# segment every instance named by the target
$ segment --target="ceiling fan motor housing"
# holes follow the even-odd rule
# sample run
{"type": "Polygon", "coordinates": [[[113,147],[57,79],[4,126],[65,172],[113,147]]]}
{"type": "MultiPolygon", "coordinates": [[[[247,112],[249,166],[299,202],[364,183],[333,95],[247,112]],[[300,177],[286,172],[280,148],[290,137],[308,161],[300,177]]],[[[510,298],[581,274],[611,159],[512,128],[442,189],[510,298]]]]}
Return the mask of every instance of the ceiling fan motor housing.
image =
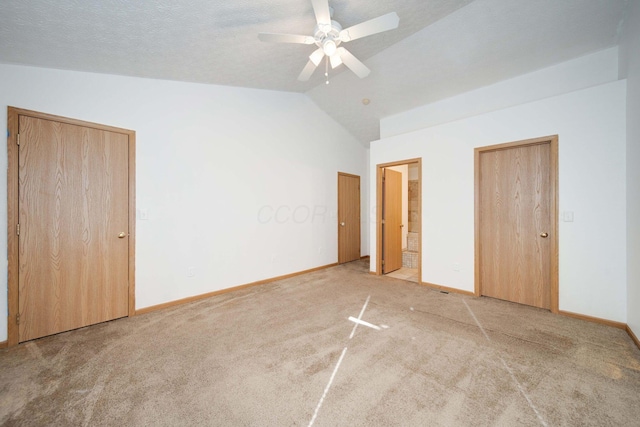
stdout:
{"type": "Polygon", "coordinates": [[[315,43],[318,47],[322,48],[326,56],[332,56],[341,42],[340,35],[342,28],[338,22],[332,20],[330,25],[318,25],[315,27],[314,34],[315,43]]]}

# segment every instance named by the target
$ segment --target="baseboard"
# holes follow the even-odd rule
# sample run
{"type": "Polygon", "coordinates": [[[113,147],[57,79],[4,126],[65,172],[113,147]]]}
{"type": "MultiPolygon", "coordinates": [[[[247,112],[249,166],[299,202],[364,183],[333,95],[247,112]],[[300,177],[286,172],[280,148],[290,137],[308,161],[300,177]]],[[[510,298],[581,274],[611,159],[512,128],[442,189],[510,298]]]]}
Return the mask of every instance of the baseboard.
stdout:
{"type": "Polygon", "coordinates": [[[626,325],[626,331],[634,342],[635,342],[636,346],[640,349],[640,341],[628,325],[626,325]]]}
{"type": "Polygon", "coordinates": [[[0,343],[0,349],[5,348],[9,347],[8,346],[8,341],[3,341],[1,342],[0,343]]]}
{"type": "Polygon", "coordinates": [[[613,327],[620,329],[627,329],[626,323],[619,322],[601,318],[584,315],[567,311],[559,310],[558,314],[565,316],[579,319],[595,323],[597,323],[613,327]]]}
{"type": "Polygon", "coordinates": [[[306,270],[275,277],[237,286],[223,289],[207,293],[189,297],[164,303],[140,309],[135,311],[135,315],[140,315],[192,302],[235,291],[272,282],[285,279],[320,270],[336,266],[336,263],[325,265],[306,270]]]}
{"type": "Polygon", "coordinates": [[[469,296],[476,296],[473,292],[457,289],[431,283],[427,282],[420,282],[421,285],[438,290],[446,292],[456,293],[469,296]]]}
{"type": "Polygon", "coordinates": [[[361,256],[360,260],[365,260],[370,259],[370,256],[368,255],[364,256],[361,256]]]}

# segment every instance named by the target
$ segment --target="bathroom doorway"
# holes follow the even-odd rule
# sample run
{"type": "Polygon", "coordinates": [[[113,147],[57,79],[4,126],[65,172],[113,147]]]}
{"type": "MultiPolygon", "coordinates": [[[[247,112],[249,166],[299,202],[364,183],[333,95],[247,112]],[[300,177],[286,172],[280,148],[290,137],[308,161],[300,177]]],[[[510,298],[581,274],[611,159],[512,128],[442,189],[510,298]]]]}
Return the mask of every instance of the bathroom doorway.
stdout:
{"type": "Polygon", "coordinates": [[[377,257],[376,270],[377,274],[420,283],[421,277],[421,158],[377,165],[377,257]]]}

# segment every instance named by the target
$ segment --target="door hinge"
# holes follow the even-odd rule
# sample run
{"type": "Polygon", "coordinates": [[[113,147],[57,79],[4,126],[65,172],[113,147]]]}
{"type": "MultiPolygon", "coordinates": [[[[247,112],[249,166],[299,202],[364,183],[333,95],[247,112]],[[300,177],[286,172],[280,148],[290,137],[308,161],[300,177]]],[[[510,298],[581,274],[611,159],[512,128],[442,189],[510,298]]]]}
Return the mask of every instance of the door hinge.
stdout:
{"type": "Polygon", "coordinates": [[[381,260],[383,261],[381,262],[384,267],[385,264],[385,260],[381,260]]]}
{"type": "Polygon", "coordinates": [[[18,134],[20,133],[16,134],[16,137],[17,145],[20,146],[20,134],[18,134]]]}
{"type": "Polygon", "coordinates": [[[19,325],[20,323],[20,314],[16,314],[16,324],[19,325]]]}
{"type": "Polygon", "coordinates": [[[19,237],[20,233],[20,225],[18,222],[16,229],[17,234],[19,237]]]}
{"type": "Polygon", "coordinates": [[[382,224],[385,224],[385,220],[383,218],[381,221],[382,224]]]}

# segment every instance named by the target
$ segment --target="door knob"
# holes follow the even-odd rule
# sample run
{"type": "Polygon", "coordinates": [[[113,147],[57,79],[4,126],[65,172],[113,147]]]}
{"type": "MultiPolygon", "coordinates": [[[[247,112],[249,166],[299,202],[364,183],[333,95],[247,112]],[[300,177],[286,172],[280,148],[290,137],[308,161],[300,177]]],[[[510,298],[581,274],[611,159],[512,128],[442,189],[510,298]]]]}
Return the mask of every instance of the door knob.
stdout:
{"type": "Polygon", "coordinates": [[[126,233],[125,232],[121,232],[118,234],[118,238],[122,238],[126,237],[126,233]]]}
{"type": "Polygon", "coordinates": [[[340,225],[340,226],[344,227],[345,226],[345,222],[341,222],[340,225]]]}
{"type": "Polygon", "coordinates": [[[548,233],[544,232],[539,235],[543,238],[547,238],[548,237],[548,233]]]}

